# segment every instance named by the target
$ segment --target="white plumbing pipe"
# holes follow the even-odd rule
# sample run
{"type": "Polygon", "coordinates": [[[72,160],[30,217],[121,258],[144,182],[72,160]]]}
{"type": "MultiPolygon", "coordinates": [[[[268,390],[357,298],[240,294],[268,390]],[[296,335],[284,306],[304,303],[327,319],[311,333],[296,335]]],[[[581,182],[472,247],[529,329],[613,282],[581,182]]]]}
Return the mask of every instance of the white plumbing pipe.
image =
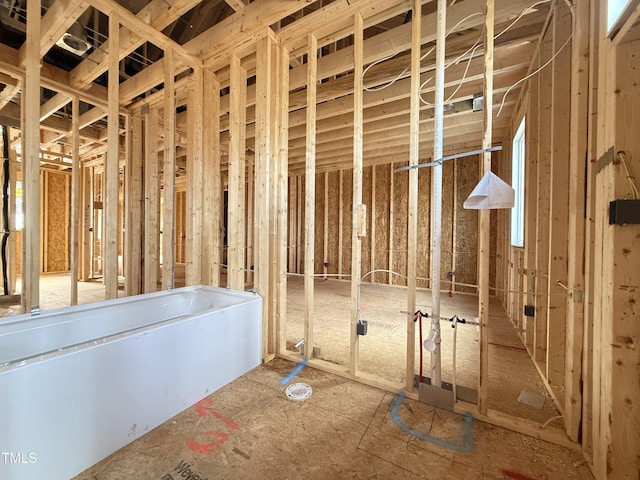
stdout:
{"type": "MultiPolygon", "coordinates": [[[[440,336],[440,290],[441,286],[442,200],[442,164],[434,165],[432,174],[431,245],[432,310],[430,330],[436,331],[440,336]]],[[[436,53],[434,127],[434,148],[433,159],[442,159],[443,143],[443,121],[444,87],[445,49],[446,25],[446,0],[438,0],[437,8],[436,53]]],[[[431,355],[431,381],[434,386],[441,387],[441,353],[439,342],[431,355]]]]}
{"type": "Polygon", "coordinates": [[[452,381],[453,401],[454,405],[457,401],[457,393],[456,370],[456,357],[457,335],[457,317],[454,317],[453,322],[452,320],[452,325],[454,329],[453,335],[452,358],[452,381]]]}

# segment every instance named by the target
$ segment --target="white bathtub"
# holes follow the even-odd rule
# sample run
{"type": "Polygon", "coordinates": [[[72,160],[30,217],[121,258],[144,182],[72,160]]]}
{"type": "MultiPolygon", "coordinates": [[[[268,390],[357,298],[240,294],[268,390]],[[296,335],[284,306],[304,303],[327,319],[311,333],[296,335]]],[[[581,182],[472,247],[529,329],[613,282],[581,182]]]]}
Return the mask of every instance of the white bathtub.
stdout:
{"type": "Polygon", "coordinates": [[[0,319],[0,479],[20,480],[47,479],[67,480],[154,428],[209,394],[260,364],[261,360],[261,298],[255,294],[202,286],[197,286],[47,311],[34,316],[29,314],[0,319]]]}

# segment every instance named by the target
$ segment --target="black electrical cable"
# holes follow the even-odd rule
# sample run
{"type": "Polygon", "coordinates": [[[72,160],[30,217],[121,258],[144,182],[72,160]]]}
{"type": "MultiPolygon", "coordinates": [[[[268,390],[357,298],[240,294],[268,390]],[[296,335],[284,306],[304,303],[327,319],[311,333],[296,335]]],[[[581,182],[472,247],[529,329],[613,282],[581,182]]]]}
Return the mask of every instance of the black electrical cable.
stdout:
{"type": "Polygon", "coordinates": [[[3,176],[4,180],[2,189],[3,205],[3,209],[2,213],[3,219],[3,234],[1,248],[2,271],[3,279],[4,295],[9,295],[7,273],[7,255],[6,250],[10,232],[9,227],[9,183],[10,179],[9,144],[8,128],[3,125],[2,128],[3,150],[3,176]]]}

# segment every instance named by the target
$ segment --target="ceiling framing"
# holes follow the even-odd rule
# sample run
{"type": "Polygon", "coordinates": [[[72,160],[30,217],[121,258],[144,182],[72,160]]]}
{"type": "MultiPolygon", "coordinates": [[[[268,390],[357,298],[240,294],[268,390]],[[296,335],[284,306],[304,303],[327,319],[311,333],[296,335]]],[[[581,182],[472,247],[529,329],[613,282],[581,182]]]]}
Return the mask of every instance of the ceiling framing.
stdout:
{"type": "MultiPolygon", "coordinates": [[[[348,127],[353,123],[353,14],[360,12],[364,21],[364,66],[373,65],[364,78],[364,165],[407,160],[409,140],[409,52],[411,44],[410,2],[403,0],[251,0],[100,0],[89,2],[66,0],[43,0],[40,51],[41,59],[41,141],[44,160],[51,159],[52,168],[65,169],[70,158],[71,100],[75,95],[80,99],[81,157],[85,162],[105,153],[107,136],[108,15],[117,15],[121,25],[119,36],[119,103],[123,115],[163,102],[164,50],[174,51],[178,105],[185,105],[193,65],[202,65],[214,72],[221,85],[221,129],[222,151],[226,151],[229,98],[224,89],[229,85],[229,59],[232,54],[240,57],[249,77],[247,92],[247,149],[250,155],[254,148],[255,86],[251,80],[256,68],[255,40],[270,33],[290,51],[290,113],[289,154],[290,174],[302,171],[305,153],[306,62],[307,34],[314,32],[319,46],[317,98],[317,171],[340,169],[352,161],[352,132],[348,127]],[[72,54],[55,45],[64,33],[81,31],[90,49],[82,56],[72,54]]],[[[482,2],[465,0],[455,2],[448,10],[447,60],[445,99],[448,106],[444,121],[445,151],[477,148],[481,145],[482,115],[471,108],[473,98],[483,91],[482,2]]],[[[549,2],[527,10],[532,0],[496,1],[496,33],[506,31],[495,39],[494,102],[496,113],[508,88],[526,75],[549,12],[549,2]]],[[[0,17],[3,28],[0,43],[0,121],[17,129],[20,123],[20,91],[24,81],[24,41],[26,1],[1,2],[0,17]]],[[[422,23],[422,95],[425,101],[420,109],[421,151],[430,152],[433,109],[428,102],[433,99],[435,58],[435,2],[424,0],[422,23]]],[[[500,144],[519,94],[517,87],[508,93],[500,117],[494,117],[493,141],[500,144]]],[[[186,112],[182,111],[176,118],[177,145],[185,148],[186,112]]],[[[12,130],[14,143],[19,141],[19,130],[12,130]]]]}

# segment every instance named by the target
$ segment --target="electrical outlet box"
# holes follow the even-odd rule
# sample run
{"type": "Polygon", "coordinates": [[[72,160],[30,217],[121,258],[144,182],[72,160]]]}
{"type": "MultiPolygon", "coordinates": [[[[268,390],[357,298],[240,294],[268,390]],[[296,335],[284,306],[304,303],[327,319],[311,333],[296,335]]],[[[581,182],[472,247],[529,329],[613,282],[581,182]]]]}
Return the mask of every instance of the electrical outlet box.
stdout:
{"type": "Polygon", "coordinates": [[[620,199],[609,202],[609,224],[623,225],[632,224],[640,224],[640,200],[620,199]]]}
{"type": "Polygon", "coordinates": [[[368,322],[365,320],[360,320],[357,324],[357,335],[361,335],[363,336],[367,334],[368,322]]]}
{"type": "Polygon", "coordinates": [[[477,112],[475,111],[480,111],[484,109],[484,97],[482,96],[478,96],[474,98],[473,99],[472,107],[472,111],[477,112]]]}
{"type": "Polygon", "coordinates": [[[530,317],[534,317],[535,315],[535,307],[532,305],[525,305],[524,308],[524,315],[530,317]]]}

